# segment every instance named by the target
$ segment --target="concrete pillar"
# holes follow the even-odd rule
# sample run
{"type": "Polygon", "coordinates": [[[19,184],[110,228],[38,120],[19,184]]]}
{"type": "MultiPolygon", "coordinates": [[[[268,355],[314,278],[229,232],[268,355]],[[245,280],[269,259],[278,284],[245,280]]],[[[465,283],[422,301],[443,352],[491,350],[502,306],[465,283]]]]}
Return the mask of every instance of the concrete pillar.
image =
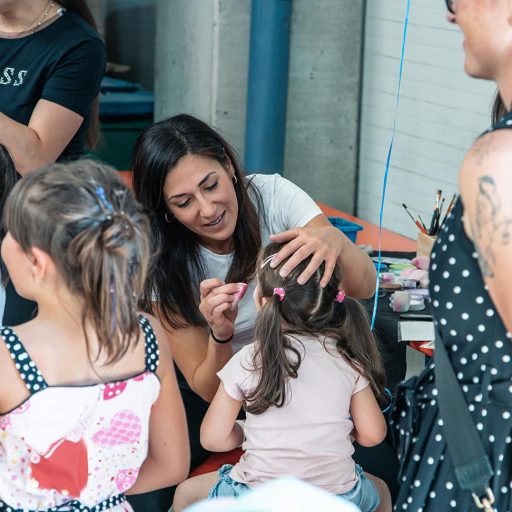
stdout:
{"type": "Polygon", "coordinates": [[[294,0],[292,26],[285,163],[285,175],[320,201],[327,203],[349,213],[354,212],[356,195],[359,122],[359,107],[361,87],[361,57],[362,53],[364,0],[294,0]]]}
{"type": "Polygon", "coordinates": [[[196,115],[218,129],[242,156],[243,152],[245,125],[245,110],[247,91],[247,64],[249,43],[250,11],[250,0],[157,0],[157,31],[155,85],[155,120],[182,112],[196,115]]]}
{"type": "MultiPolygon", "coordinates": [[[[284,175],[302,187],[316,199],[352,213],[355,207],[361,78],[362,35],[364,0],[293,0],[293,12],[284,175]]],[[[194,114],[218,128],[243,158],[250,28],[250,0],[157,0],[157,35],[155,67],[156,119],[183,112],[194,114]]]]}

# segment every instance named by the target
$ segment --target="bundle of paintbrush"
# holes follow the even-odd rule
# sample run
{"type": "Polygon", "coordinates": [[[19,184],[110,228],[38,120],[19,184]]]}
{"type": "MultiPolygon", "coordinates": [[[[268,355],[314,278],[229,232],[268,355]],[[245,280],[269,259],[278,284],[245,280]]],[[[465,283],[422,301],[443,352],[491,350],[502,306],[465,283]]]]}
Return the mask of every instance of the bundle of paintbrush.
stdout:
{"type": "Polygon", "coordinates": [[[456,197],[456,194],[454,194],[447,207],[443,217],[443,210],[445,199],[442,195],[442,190],[438,188],[437,192],[432,216],[428,229],[419,214],[416,219],[404,203],[402,205],[420,231],[422,233],[429,236],[437,236],[447,217],[454,205],[456,197]]]}

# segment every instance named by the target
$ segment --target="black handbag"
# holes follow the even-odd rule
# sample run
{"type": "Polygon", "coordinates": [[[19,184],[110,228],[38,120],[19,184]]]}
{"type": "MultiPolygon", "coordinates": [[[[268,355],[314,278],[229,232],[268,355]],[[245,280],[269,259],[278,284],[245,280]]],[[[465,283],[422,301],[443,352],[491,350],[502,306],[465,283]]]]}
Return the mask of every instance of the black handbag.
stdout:
{"type": "Polygon", "coordinates": [[[494,496],[490,487],[490,481],[494,473],[487,455],[484,450],[459,383],[456,377],[444,345],[436,328],[435,351],[435,380],[438,393],[437,397],[440,413],[443,423],[447,448],[453,464],[457,481],[461,489],[471,492],[475,505],[486,512],[494,512],[494,496]]]}

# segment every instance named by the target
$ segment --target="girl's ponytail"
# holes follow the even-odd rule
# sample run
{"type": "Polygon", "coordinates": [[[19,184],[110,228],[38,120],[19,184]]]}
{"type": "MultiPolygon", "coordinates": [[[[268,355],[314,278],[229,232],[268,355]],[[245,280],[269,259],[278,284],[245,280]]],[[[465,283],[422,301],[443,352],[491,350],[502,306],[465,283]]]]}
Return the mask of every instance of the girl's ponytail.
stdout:
{"type": "Polygon", "coordinates": [[[335,303],[335,309],[342,320],[342,326],[337,335],[332,337],[336,340],[338,350],[355,370],[367,379],[378,402],[384,404],[388,400],[384,391],[386,379],[384,369],[376,340],[371,330],[368,316],[365,309],[358,301],[347,296],[341,303],[335,303]]]}
{"type": "MultiPolygon", "coordinates": [[[[101,347],[107,353],[107,363],[111,363],[121,358],[127,351],[131,342],[138,335],[137,302],[138,295],[133,290],[143,290],[146,263],[137,256],[148,252],[146,237],[126,213],[115,213],[78,234],[70,243],[68,250],[70,261],[76,261],[77,268],[81,269],[81,282],[79,286],[85,302],[88,306],[88,316],[93,322],[101,347]]],[[[87,319],[84,314],[83,323],[87,319]]]]}
{"type": "Polygon", "coordinates": [[[300,353],[291,344],[287,337],[283,335],[280,310],[281,302],[277,294],[268,298],[268,299],[259,312],[255,330],[255,336],[257,347],[257,357],[253,360],[254,369],[260,375],[260,379],[254,390],[245,396],[247,413],[260,414],[266,411],[271,406],[281,407],[286,403],[287,393],[287,379],[296,378],[301,359],[300,353]],[[290,352],[296,357],[290,358],[290,352]]]}

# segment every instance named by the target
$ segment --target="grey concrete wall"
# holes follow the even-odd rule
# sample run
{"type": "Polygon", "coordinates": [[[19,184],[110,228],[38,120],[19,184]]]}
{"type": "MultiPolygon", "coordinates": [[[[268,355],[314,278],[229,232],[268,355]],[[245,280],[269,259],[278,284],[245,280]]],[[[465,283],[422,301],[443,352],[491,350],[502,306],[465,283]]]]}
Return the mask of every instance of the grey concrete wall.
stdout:
{"type": "Polygon", "coordinates": [[[285,162],[285,175],[317,199],[350,213],[354,211],[357,175],[357,154],[358,148],[361,59],[362,50],[363,0],[294,0],[293,10],[285,162]]]}
{"type": "MultiPolygon", "coordinates": [[[[359,107],[362,43],[363,8],[364,0],[294,0],[292,25],[285,167],[285,175],[307,191],[316,199],[350,212],[354,211],[357,174],[357,152],[359,125],[359,107]]],[[[244,146],[251,0],[157,0],[156,93],[156,119],[184,111],[195,114],[218,128],[243,156],[244,146]]]]}
{"type": "Polygon", "coordinates": [[[155,52],[156,10],[156,0],[106,0],[106,39],[109,61],[116,63],[130,65],[130,71],[119,76],[121,78],[141,83],[144,87],[152,90],[154,86],[155,52]]]}
{"type": "Polygon", "coordinates": [[[156,99],[155,119],[184,112],[195,115],[216,127],[232,144],[239,153],[243,154],[247,81],[247,58],[249,46],[250,0],[158,0],[157,16],[156,79],[155,87],[156,99]]]}

